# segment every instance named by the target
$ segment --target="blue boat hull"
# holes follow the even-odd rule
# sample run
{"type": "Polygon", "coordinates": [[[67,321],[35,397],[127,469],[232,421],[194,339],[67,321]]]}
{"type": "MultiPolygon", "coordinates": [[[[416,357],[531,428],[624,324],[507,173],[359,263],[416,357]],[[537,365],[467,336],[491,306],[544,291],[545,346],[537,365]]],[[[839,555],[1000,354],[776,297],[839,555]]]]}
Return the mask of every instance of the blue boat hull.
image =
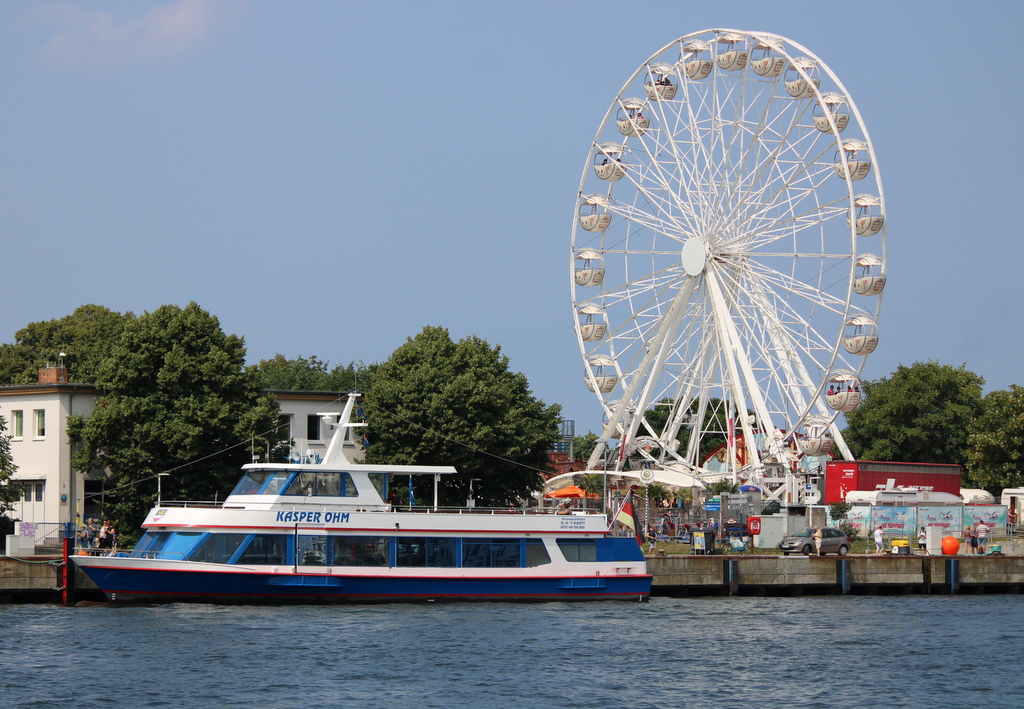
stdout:
{"type": "Polygon", "coordinates": [[[187,602],[206,603],[265,604],[298,603],[307,604],[460,601],[648,600],[652,578],[648,575],[565,577],[500,577],[478,578],[452,577],[331,575],[210,572],[196,570],[178,571],[90,566],[82,569],[110,600],[121,603],[187,602]]]}

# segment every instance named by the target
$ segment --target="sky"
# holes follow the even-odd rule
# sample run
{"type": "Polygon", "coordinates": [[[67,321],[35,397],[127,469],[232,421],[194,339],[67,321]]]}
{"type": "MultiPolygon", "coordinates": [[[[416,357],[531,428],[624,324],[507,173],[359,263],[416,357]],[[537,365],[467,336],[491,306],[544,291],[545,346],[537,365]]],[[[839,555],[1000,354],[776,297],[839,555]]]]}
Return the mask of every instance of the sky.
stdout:
{"type": "Polygon", "coordinates": [[[10,342],[27,323],[64,317],[85,303],[137,314],[193,300],[246,342],[249,363],[274,356],[316,356],[333,364],[380,362],[427,325],[447,328],[454,340],[475,335],[502,349],[512,370],[525,374],[536,398],[561,405],[580,433],[601,428],[602,407],[583,384],[584,367],[572,327],[570,240],[579,183],[594,136],[610,103],[638,66],[682,35],[714,28],[772,32],[804,45],[828,65],[850,92],[870,133],[887,201],[888,277],[879,325],[880,343],[862,373],[871,380],[921,360],[966,367],[986,380],[986,391],[1022,384],[1024,140],[1018,132],[1024,97],[1019,41],[1024,25],[1024,4],[1017,2],[690,2],[523,0],[512,2],[385,2],[213,0],[6,2],[0,4],[0,274],[5,298],[0,313],[0,342],[10,342]]]}

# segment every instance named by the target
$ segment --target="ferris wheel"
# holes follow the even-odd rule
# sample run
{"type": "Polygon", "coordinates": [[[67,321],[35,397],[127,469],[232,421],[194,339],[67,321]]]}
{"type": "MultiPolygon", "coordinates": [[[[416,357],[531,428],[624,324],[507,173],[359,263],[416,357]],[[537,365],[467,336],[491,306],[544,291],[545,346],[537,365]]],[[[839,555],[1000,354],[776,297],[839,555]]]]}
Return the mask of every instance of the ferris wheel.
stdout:
{"type": "Polygon", "coordinates": [[[637,69],[611,103],[596,134],[581,178],[572,233],[572,294],[576,334],[585,364],[584,384],[600,399],[606,423],[589,467],[596,468],[605,450],[620,440],[617,467],[638,459],[645,468],[664,467],[707,478],[721,471],[723,461],[739,479],[755,479],[767,470],[794,470],[801,459],[830,454],[852,459],[837,424],[837,417],[857,406],[861,397],[859,377],[866,358],[878,344],[878,320],[885,281],[886,234],[885,203],[876,158],[859,111],[835,74],[808,49],[779,35],[711,29],[684,36],[661,49],[637,69]]]}

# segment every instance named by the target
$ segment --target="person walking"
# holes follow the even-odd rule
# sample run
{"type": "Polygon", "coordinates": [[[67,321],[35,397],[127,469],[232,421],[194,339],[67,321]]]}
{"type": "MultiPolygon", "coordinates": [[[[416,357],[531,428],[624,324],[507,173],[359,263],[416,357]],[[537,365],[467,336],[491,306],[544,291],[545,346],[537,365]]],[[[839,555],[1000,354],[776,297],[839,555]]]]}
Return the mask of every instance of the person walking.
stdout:
{"type": "Polygon", "coordinates": [[[879,523],[874,532],[874,541],[876,549],[875,555],[882,555],[884,548],[884,539],[882,526],[879,523]]]}

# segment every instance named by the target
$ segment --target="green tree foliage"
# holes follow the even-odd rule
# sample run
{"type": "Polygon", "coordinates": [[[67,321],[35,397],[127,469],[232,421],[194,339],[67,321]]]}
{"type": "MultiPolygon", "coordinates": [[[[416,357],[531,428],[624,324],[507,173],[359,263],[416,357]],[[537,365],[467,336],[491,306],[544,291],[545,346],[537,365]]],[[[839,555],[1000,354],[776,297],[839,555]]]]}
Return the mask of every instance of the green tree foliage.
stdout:
{"type": "Polygon", "coordinates": [[[717,480],[708,487],[708,491],[712,497],[725,493],[730,495],[738,490],[738,486],[728,480],[717,480]]]}
{"type": "Polygon", "coordinates": [[[649,483],[644,486],[644,491],[652,507],[657,505],[662,499],[670,499],[672,496],[667,487],[660,483],[649,483]]]}
{"type": "Polygon", "coordinates": [[[593,432],[589,431],[583,436],[575,436],[573,439],[573,455],[575,459],[586,461],[589,459],[597,443],[598,435],[593,432]]]}
{"type": "Polygon", "coordinates": [[[328,363],[313,356],[307,358],[302,356],[289,360],[281,354],[276,354],[273,358],[260,361],[255,367],[264,380],[264,387],[269,390],[328,391],[338,392],[359,391],[364,393],[369,390],[373,373],[378,365],[374,364],[367,365],[352,362],[347,365],[337,365],[330,370],[328,363]]]}
{"type": "Polygon", "coordinates": [[[902,365],[889,377],[862,383],[864,399],[859,407],[846,414],[847,427],[842,433],[856,459],[904,462],[965,464],[968,427],[981,410],[983,378],[961,367],[954,367],[928,361],[907,367],[902,365]]]}
{"type": "Polygon", "coordinates": [[[277,429],[279,408],[275,398],[263,391],[263,381],[252,368],[244,367],[245,348],[242,338],[223,333],[216,318],[192,302],[184,309],[168,304],[129,323],[99,369],[95,383],[104,394],[89,418],[69,417],[69,438],[80,445],[72,462],[78,470],[109,469],[107,501],[114,499],[103,512],[114,520],[120,532],[133,535],[156,497],[156,474],[169,471],[162,484],[164,499],[210,500],[224,497],[236,482],[240,465],[250,460],[251,446],[258,451],[282,438],[277,429]]]}
{"type": "Polygon", "coordinates": [[[834,502],[829,505],[829,516],[834,520],[844,520],[852,509],[853,505],[844,501],[837,501],[839,502],[834,502]]]}
{"type": "Polygon", "coordinates": [[[0,346],[0,386],[7,386],[37,383],[38,379],[38,371],[42,366],[39,359],[31,349],[23,345],[5,343],[0,346]]]}
{"type": "Polygon", "coordinates": [[[10,448],[11,435],[6,435],[7,423],[4,418],[0,416],[0,532],[8,534],[13,532],[13,522],[8,515],[19,498],[19,488],[11,484],[11,480],[18,467],[14,463],[10,448]]]}
{"type": "MultiPolygon", "coordinates": [[[[470,477],[481,480],[473,485],[477,500],[486,505],[507,505],[542,487],[541,471],[550,471],[547,454],[559,437],[560,406],[548,405],[533,397],[524,374],[510,372],[508,358],[479,338],[471,336],[453,343],[446,328],[428,327],[397,349],[375,372],[373,384],[364,401],[369,442],[367,461],[373,463],[454,465],[460,472],[455,476],[442,476],[440,499],[446,505],[466,500],[470,477]]],[[[433,479],[420,479],[416,488],[417,502],[432,501],[433,479]]]]}
{"type": "Polygon", "coordinates": [[[982,401],[981,413],[972,423],[967,440],[965,486],[984,488],[997,495],[1002,488],[1024,486],[1024,387],[1012,384],[1010,389],[990,392],[982,401]]]}
{"type": "Polygon", "coordinates": [[[585,492],[589,494],[595,494],[603,497],[605,491],[607,486],[606,476],[599,474],[587,474],[576,477],[576,484],[585,492]]]}
{"type": "Polygon", "coordinates": [[[70,382],[94,382],[100,364],[110,353],[126,324],[136,320],[132,313],[121,314],[98,305],[82,305],[71,314],[60,319],[32,323],[15,333],[16,343],[0,345],[0,385],[32,384],[38,381],[38,370],[47,364],[55,364],[62,359],[59,354],[64,353],[63,362],[68,369],[70,382]]]}

